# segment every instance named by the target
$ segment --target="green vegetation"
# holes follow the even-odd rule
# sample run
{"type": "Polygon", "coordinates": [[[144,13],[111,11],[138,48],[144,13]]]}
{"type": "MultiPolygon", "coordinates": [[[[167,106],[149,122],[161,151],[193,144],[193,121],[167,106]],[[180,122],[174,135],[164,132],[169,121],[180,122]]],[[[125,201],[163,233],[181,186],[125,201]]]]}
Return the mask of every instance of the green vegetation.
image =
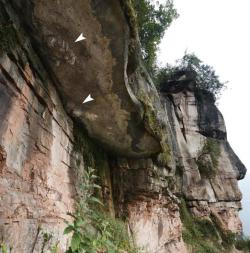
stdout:
{"type": "Polygon", "coordinates": [[[47,252],[48,251],[44,249],[49,247],[50,253],[57,253],[58,251],[58,246],[59,242],[58,240],[55,244],[51,245],[51,242],[54,236],[52,233],[44,232],[43,231],[42,237],[43,235],[43,240],[42,244],[41,253],[47,252]]]}
{"type": "Polygon", "coordinates": [[[166,4],[160,4],[156,5],[150,0],[125,0],[125,11],[129,17],[130,25],[132,31],[132,35],[136,34],[135,30],[138,29],[139,36],[142,48],[142,57],[149,73],[152,75],[156,85],[163,85],[173,78],[174,74],[178,71],[188,71],[192,72],[198,89],[202,89],[211,92],[215,98],[219,97],[221,90],[225,87],[225,83],[222,83],[212,67],[203,63],[194,53],[188,54],[186,52],[182,59],[178,60],[176,66],[168,66],[164,68],[158,68],[156,65],[156,57],[158,46],[167,28],[170,26],[174,19],[178,18],[177,10],[174,7],[173,0],[166,0],[166,4]]]}
{"type": "Polygon", "coordinates": [[[201,253],[222,253],[222,248],[218,241],[219,241],[219,236],[215,226],[211,221],[194,217],[189,211],[184,200],[182,198],[180,206],[180,213],[182,222],[184,226],[183,234],[183,238],[184,242],[188,244],[192,248],[192,252],[201,253]]]}
{"type": "Polygon", "coordinates": [[[217,217],[215,215],[211,214],[211,219],[215,225],[216,228],[220,235],[220,237],[222,241],[222,243],[221,243],[223,247],[226,251],[227,252],[231,250],[235,244],[236,242],[236,234],[230,231],[225,230],[223,229],[221,224],[217,217]]]}
{"type": "Polygon", "coordinates": [[[168,165],[171,160],[171,150],[165,136],[163,136],[167,133],[162,128],[157,118],[157,112],[154,110],[149,97],[144,94],[137,96],[144,106],[144,112],[145,112],[144,116],[144,120],[145,124],[148,128],[148,129],[153,135],[157,137],[160,143],[161,147],[161,152],[158,157],[158,161],[163,165],[168,165]]]}
{"type": "Polygon", "coordinates": [[[4,243],[0,243],[0,252],[3,253],[7,253],[8,252],[8,248],[6,244],[4,243]]]}
{"type": "Polygon", "coordinates": [[[139,29],[139,35],[142,47],[142,55],[147,68],[149,72],[153,73],[155,68],[156,54],[158,46],[164,34],[165,30],[169,27],[173,20],[177,18],[178,16],[177,12],[175,8],[172,0],[166,0],[166,4],[160,4],[156,6],[149,0],[132,0],[136,12],[138,31],[139,29]]]}
{"type": "Polygon", "coordinates": [[[79,190],[79,197],[75,212],[69,214],[73,219],[73,223],[67,223],[64,233],[68,234],[72,233],[71,243],[67,253],[78,253],[82,252],[89,253],[103,252],[116,253],[124,251],[130,253],[135,253],[139,251],[134,246],[128,234],[124,223],[116,219],[112,218],[107,214],[101,210],[102,202],[97,198],[94,195],[96,189],[100,189],[99,185],[95,184],[97,177],[94,172],[94,169],[88,168],[88,171],[84,171],[84,175],[83,182],[84,182],[79,190]]]}
{"type": "Polygon", "coordinates": [[[210,154],[212,161],[214,167],[217,167],[218,165],[218,159],[220,155],[220,147],[218,143],[215,139],[211,138],[207,138],[206,143],[203,148],[203,154],[210,154]]]}
{"type": "Polygon", "coordinates": [[[136,37],[138,26],[136,12],[134,7],[133,0],[122,0],[121,3],[123,7],[125,14],[128,18],[128,20],[131,32],[131,36],[134,38],[136,37]]]}
{"type": "Polygon", "coordinates": [[[4,25],[5,24],[0,24],[0,55],[4,52],[8,52],[15,48],[17,43],[17,37],[16,32],[12,25],[8,24],[4,25]]]}
{"type": "Polygon", "coordinates": [[[218,98],[221,93],[222,89],[225,88],[225,83],[221,82],[216,74],[214,68],[204,63],[193,53],[191,54],[185,53],[182,59],[178,60],[176,65],[174,66],[169,65],[165,68],[159,69],[157,74],[156,83],[159,85],[164,85],[170,80],[174,78],[175,74],[179,71],[188,71],[192,73],[196,82],[197,88],[200,89],[205,90],[213,94],[215,98],[218,98]]]}
{"type": "Polygon", "coordinates": [[[59,241],[58,243],[52,246],[50,250],[50,253],[58,253],[59,249],[58,251],[58,245],[59,241]]]}
{"type": "Polygon", "coordinates": [[[41,253],[44,253],[44,250],[46,246],[53,237],[53,235],[49,233],[45,232],[44,234],[43,232],[43,241],[42,246],[41,253]]]}
{"type": "Polygon", "coordinates": [[[216,216],[211,214],[210,217],[211,221],[207,219],[200,219],[192,215],[187,208],[186,203],[182,198],[180,206],[180,213],[182,222],[184,227],[183,232],[183,240],[192,248],[192,252],[201,253],[225,253],[229,252],[235,247],[240,250],[245,250],[247,253],[250,248],[250,241],[242,238],[237,239],[237,235],[231,231],[227,231],[223,230],[222,226],[216,216]]]}
{"type": "Polygon", "coordinates": [[[185,53],[182,59],[178,60],[175,66],[168,65],[164,68],[158,68],[156,65],[156,57],[158,46],[166,30],[178,16],[177,10],[174,7],[173,0],[167,0],[165,4],[158,4],[158,7],[150,0],[127,0],[126,11],[128,14],[130,22],[130,27],[132,27],[132,34],[136,34],[135,29],[138,29],[142,50],[142,57],[149,73],[151,74],[157,86],[164,85],[173,78],[176,72],[181,71],[187,71],[192,72],[198,89],[206,90],[213,94],[214,98],[218,98],[222,90],[225,86],[225,83],[221,82],[213,67],[203,63],[194,53],[185,53]]]}
{"type": "Polygon", "coordinates": [[[235,245],[236,249],[240,250],[244,252],[250,252],[250,239],[249,239],[242,237],[240,239],[239,237],[236,241],[235,245]]]}
{"type": "MultiPolygon", "coordinates": [[[[89,167],[93,168],[97,171],[101,170],[105,165],[106,161],[107,161],[106,154],[102,148],[101,149],[100,145],[96,144],[94,140],[88,136],[87,132],[82,125],[78,124],[79,123],[74,123],[74,131],[73,129],[74,135],[74,143],[75,141],[74,149],[81,154],[85,165],[89,167]]],[[[79,158],[77,161],[77,166],[79,167],[81,161],[79,158]]]]}
{"type": "Polygon", "coordinates": [[[217,169],[218,165],[218,161],[220,154],[220,147],[218,143],[215,139],[211,138],[207,138],[206,142],[197,161],[198,168],[201,174],[207,177],[215,176],[216,174],[217,169]],[[212,164],[210,164],[205,158],[204,160],[205,155],[209,155],[209,157],[211,157],[212,164]]]}
{"type": "Polygon", "coordinates": [[[1,243],[0,241],[0,253],[11,253],[13,249],[13,247],[9,245],[2,241],[1,243]]]}

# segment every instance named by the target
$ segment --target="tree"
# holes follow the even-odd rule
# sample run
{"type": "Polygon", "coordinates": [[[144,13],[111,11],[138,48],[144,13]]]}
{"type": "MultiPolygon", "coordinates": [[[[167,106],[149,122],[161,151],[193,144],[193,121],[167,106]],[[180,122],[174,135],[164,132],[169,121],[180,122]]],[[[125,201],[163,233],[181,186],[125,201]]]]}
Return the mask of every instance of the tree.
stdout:
{"type": "Polygon", "coordinates": [[[163,37],[165,30],[169,27],[173,20],[177,18],[178,16],[177,12],[175,8],[172,0],[166,0],[166,4],[158,4],[157,6],[149,0],[133,0],[134,7],[136,11],[138,27],[139,31],[139,35],[142,47],[142,55],[145,62],[146,66],[151,73],[151,75],[155,68],[155,66],[157,49],[162,37],[163,37]]]}
{"type": "Polygon", "coordinates": [[[221,82],[213,67],[209,65],[205,64],[193,53],[189,54],[186,52],[182,59],[177,60],[177,64],[175,66],[167,65],[167,67],[158,70],[157,81],[158,85],[162,85],[167,84],[168,80],[172,79],[173,75],[179,71],[188,71],[194,73],[194,78],[196,82],[196,88],[201,89],[208,91],[213,94],[215,98],[218,98],[222,90],[225,86],[225,82],[221,82]]]}

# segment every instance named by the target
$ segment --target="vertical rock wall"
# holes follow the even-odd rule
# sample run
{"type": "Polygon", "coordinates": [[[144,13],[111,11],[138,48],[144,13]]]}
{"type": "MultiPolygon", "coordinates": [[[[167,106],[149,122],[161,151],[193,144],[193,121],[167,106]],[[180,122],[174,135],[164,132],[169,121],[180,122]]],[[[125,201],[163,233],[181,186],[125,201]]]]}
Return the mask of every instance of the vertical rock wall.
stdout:
{"type": "MultiPolygon", "coordinates": [[[[64,220],[68,211],[72,211],[75,192],[73,181],[73,174],[71,166],[72,144],[72,122],[63,109],[58,95],[48,79],[44,82],[38,77],[38,73],[28,61],[24,63],[17,54],[11,55],[3,54],[0,61],[0,113],[1,117],[0,132],[0,199],[0,232],[2,240],[6,242],[8,246],[13,248],[12,253],[40,252],[44,242],[43,234],[48,233],[53,234],[54,238],[60,238],[60,243],[65,250],[66,238],[61,237],[65,225],[64,220]]],[[[58,242],[54,241],[49,243],[55,244],[58,242]]]]}
{"type": "MultiPolygon", "coordinates": [[[[193,81],[184,76],[166,85],[159,94],[143,66],[131,51],[139,42],[130,41],[128,24],[120,4],[113,5],[113,0],[103,2],[95,1],[91,6],[88,0],[84,1],[86,16],[91,32],[87,46],[80,45],[76,51],[89,60],[88,72],[81,58],[74,69],[67,59],[61,58],[67,52],[69,44],[65,42],[73,38],[70,33],[57,45],[60,49],[51,48],[39,57],[30,40],[30,36],[22,30],[19,2],[15,4],[19,12],[10,18],[6,13],[11,13],[11,9],[5,0],[0,0],[1,35],[4,27],[5,39],[0,39],[0,239],[15,253],[34,253],[49,252],[53,246],[58,245],[59,252],[65,252],[68,240],[63,234],[67,212],[73,212],[82,170],[89,166],[94,166],[101,177],[102,195],[111,213],[127,221],[129,229],[137,245],[148,252],[172,253],[179,252],[193,252],[183,241],[182,234],[184,228],[180,213],[181,199],[185,199],[190,211],[197,217],[217,222],[225,231],[240,233],[242,229],[238,214],[240,207],[241,194],[236,181],[244,177],[246,170],[227,142],[225,125],[221,114],[216,107],[210,94],[196,89],[193,81]],[[96,99],[94,104],[85,108],[79,105],[82,94],[76,89],[71,93],[72,87],[76,84],[80,91],[93,89],[92,82],[96,85],[96,99]],[[53,70],[44,62],[50,53],[60,58],[60,72],[54,64],[53,70]],[[102,40],[106,41],[105,48],[107,55],[112,58],[114,69],[105,65],[107,59],[102,58],[102,40]],[[79,121],[85,122],[90,133],[99,143],[86,136],[85,131],[79,121]],[[70,70],[75,82],[61,78],[70,70]],[[103,15],[102,3],[109,11],[103,15]],[[108,32],[110,23],[116,32],[108,32]],[[61,92],[60,84],[64,85],[63,89],[67,96],[61,92]],[[95,73],[99,73],[97,83],[95,73]],[[111,102],[115,105],[109,110],[111,102]],[[85,82],[80,82],[83,75],[85,82]],[[91,27],[92,21],[97,23],[91,27]]],[[[57,40],[70,24],[75,27],[75,23],[62,22],[65,30],[57,29],[49,21],[57,22],[51,17],[44,30],[52,35],[52,42],[57,40]]],[[[45,20],[49,4],[44,5],[42,1],[37,1],[35,18],[45,20]]],[[[74,4],[66,13],[70,18],[74,19],[74,4]]],[[[26,13],[25,19],[32,20],[32,13],[26,13]]],[[[60,17],[64,7],[60,6],[57,13],[60,17]]],[[[51,15],[57,10],[50,7],[51,15]]],[[[75,6],[80,6],[83,2],[77,1],[75,6]]],[[[42,50],[46,50],[46,46],[42,45],[42,50]]],[[[24,5],[30,10],[32,6],[24,5]]],[[[43,37],[42,33],[36,35],[43,37]]]]}
{"type": "MultiPolygon", "coordinates": [[[[212,94],[200,90],[196,91],[195,86],[191,88],[186,85],[179,90],[171,90],[171,92],[165,90],[165,93],[172,102],[171,108],[173,117],[173,123],[176,135],[176,139],[179,149],[179,153],[177,153],[179,169],[181,173],[181,181],[180,188],[192,211],[197,217],[209,217],[212,215],[221,220],[222,226],[226,229],[237,233],[242,230],[238,212],[241,207],[240,201],[241,195],[238,185],[237,180],[242,178],[246,171],[244,166],[231,148],[226,138],[226,130],[223,118],[216,106],[212,94]]],[[[171,87],[173,89],[185,81],[181,80],[171,87]]]]}

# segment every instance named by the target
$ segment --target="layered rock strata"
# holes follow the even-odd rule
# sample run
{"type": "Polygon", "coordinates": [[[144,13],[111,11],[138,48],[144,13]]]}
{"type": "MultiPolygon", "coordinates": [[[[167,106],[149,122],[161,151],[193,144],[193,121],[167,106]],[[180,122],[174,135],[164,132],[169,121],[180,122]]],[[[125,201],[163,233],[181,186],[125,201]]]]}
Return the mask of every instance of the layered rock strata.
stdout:
{"type": "Polygon", "coordinates": [[[96,167],[102,179],[102,192],[111,213],[128,221],[129,229],[135,239],[135,243],[149,252],[191,252],[190,248],[185,244],[182,237],[183,225],[180,214],[180,201],[184,198],[190,211],[197,217],[217,221],[224,230],[239,233],[243,230],[238,215],[241,197],[237,182],[244,177],[246,169],[228,143],[224,121],[211,94],[197,89],[194,80],[186,73],[179,73],[161,88],[161,92],[157,91],[138,55],[139,42],[133,29],[127,1],[90,1],[86,0],[68,1],[10,1],[0,0],[1,39],[0,43],[0,237],[12,253],[49,252],[53,245],[58,245],[59,252],[65,252],[70,238],[63,235],[68,212],[73,211],[81,171],[90,165],[89,160],[97,161],[98,154],[102,156],[102,164],[96,167]],[[73,42],[82,31],[88,39],[78,45],[73,42]],[[82,101],[90,92],[95,101],[83,106],[82,101]],[[44,240],[46,234],[53,235],[49,241],[44,240]]]}

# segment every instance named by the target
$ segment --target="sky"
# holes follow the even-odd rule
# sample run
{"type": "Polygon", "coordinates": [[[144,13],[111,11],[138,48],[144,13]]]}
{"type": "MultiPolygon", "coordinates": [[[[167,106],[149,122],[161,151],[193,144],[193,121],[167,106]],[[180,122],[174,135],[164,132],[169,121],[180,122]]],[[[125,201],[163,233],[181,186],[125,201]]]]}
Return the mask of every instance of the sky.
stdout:
{"type": "MultiPolygon", "coordinates": [[[[219,107],[225,119],[229,141],[235,152],[249,170],[244,180],[239,182],[240,188],[243,194],[243,209],[240,213],[244,231],[246,235],[250,236],[250,154],[249,150],[250,144],[250,86],[249,82],[250,64],[250,35],[249,31],[250,19],[250,0],[175,0],[174,4],[180,16],[173,23],[167,31],[161,43],[158,55],[158,63],[163,66],[167,63],[175,63],[175,60],[181,58],[186,50],[190,53],[194,53],[205,63],[213,66],[219,76],[221,81],[228,81],[227,88],[223,93],[219,101],[219,107]]],[[[165,0],[158,1],[164,4],[165,0]]]]}

